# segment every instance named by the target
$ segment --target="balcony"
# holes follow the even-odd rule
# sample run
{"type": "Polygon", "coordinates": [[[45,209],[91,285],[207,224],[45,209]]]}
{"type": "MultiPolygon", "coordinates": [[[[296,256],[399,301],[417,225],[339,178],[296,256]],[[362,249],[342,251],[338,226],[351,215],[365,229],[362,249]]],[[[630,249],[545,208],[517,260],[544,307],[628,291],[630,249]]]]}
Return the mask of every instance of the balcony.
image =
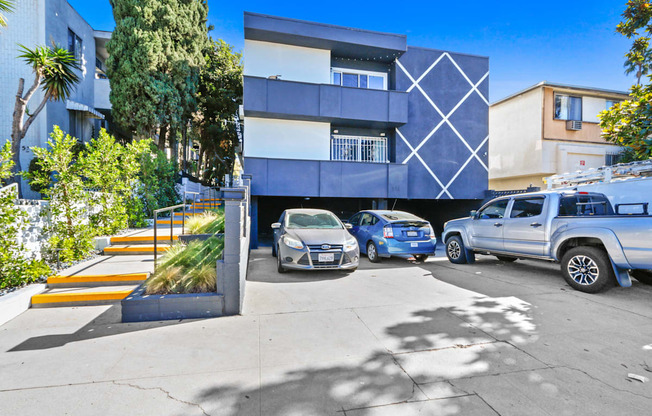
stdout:
{"type": "Polygon", "coordinates": [[[286,18],[245,12],[244,17],[244,25],[245,39],[264,41],[320,49],[331,50],[334,56],[361,59],[373,59],[379,62],[393,62],[395,58],[400,57],[407,49],[406,36],[351,28],[286,18]]]}
{"type": "Polygon", "coordinates": [[[345,87],[337,85],[296,82],[244,76],[244,116],[328,122],[342,125],[381,128],[397,127],[407,123],[408,94],[404,92],[345,87]]]}
{"type": "Polygon", "coordinates": [[[339,197],[362,198],[407,198],[407,188],[408,178],[407,165],[388,163],[368,163],[340,161],[299,160],[259,158],[245,157],[245,173],[253,175],[252,186],[252,195],[265,196],[339,197]],[[301,175],[296,174],[301,171],[301,175]]]}

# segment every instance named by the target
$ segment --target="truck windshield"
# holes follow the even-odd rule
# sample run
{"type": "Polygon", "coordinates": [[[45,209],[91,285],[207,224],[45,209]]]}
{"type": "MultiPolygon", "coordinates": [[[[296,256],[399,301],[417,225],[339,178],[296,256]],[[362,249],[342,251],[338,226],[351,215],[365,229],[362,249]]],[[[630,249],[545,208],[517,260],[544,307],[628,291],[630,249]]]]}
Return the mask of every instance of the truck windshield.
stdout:
{"type": "Polygon", "coordinates": [[[613,210],[609,201],[605,196],[599,195],[570,195],[568,196],[564,196],[560,199],[559,216],[581,216],[604,215],[613,215],[613,210]]]}

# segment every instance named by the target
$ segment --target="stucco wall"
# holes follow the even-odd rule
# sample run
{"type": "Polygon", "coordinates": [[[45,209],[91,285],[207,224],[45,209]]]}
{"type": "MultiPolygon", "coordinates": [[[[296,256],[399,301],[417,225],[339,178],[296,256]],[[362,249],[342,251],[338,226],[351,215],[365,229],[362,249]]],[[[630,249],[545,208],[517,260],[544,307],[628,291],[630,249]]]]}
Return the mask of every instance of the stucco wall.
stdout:
{"type": "Polygon", "coordinates": [[[283,120],[246,117],[244,133],[244,157],[253,157],[289,159],[330,160],[330,123],[283,120]]]}
{"type": "MultiPolygon", "coordinates": [[[[35,79],[31,69],[21,60],[15,57],[20,53],[17,44],[22,44],[30,48],[46,43],[45,30],[45,18],[46,0],[17,0],[14,12],[5,14],[8,20],[8,28],[0,28],[0,83],[0,146],[9,140],[11,135],[12,117],[19,78],[25,78],[25,93],[35,79]]],[[[47,133],[46,129],[47,123],[46,108],[31,126],[22,142],[21,163],[21,168],[27,168],[32,156],[29,147],[34,146],[41,146],[45,143],[47,133]]],[[[36,108],[36,103],[42,99],[42,93],[37,91],[30,102],[30,109],[36,108]]],[[[37,196],[36,192],[32,194],[23,179],[24,196],[31,198],[37,196]]]]}
{"type": "Polygon", "coordinates": [[[506,101],[491,106],[489,110],[489,129],[490,133],[489,150],[489,176],[490,180],[520,176],[537,175],[542,173],[542,159],[543,161],[541,136],[542,128],[542,114],[543,94],[541,89],[534,89],[506,101]]]}
{"type": "Polygon", "coordinates": [[[417,47],[408,47],[407,52],[396,61],[396,90],[408,92],[408,122],[396,130],[396,162],[408,165],[408,199],[482,199],[488,184],[488,105],[489,65],[488,58],[417,47]],[[413,80],[418,80],[419,88],[413,87],[413,80]]]}
{"type": "MultiPolygon", "coordinates": [[[[94,107],[94,79],[95,57],[95,43],[94,32],[91,27],[66,0],[47,0],[46,37],[48,43],[54,42],[63,47],[68,48],[68,29],[72,30],[78,36],[82,39],[82,54],[81,69],[78,73],[80,81],[71,93],[70,100],[94,107]]],[[[50,102],[48,106],[48,127],[51,131],[53,125],[58,125],[66,132],[70,131],[69,120],[69,113],[64,102],[50,102]]],[[[92,131],[93,120],[84,114],[83,133],[77,135],[84,139],[89,139],[92,131]]]]}
{"type": "MultiPolygon", "coordinates": [[[[601,130],[598,123],[596,110],[604,110],[606,105],[604,97],[593,97],[584,95],[575,91],[570,91],[555,89],[548,87],[544,87],[544,121],[543,136],[544,140],[549,139],[579,142],[590,143],[605,144],[605,140],[601,138],[601,130]],[[566,120],[554,120],[554,96],[555,92],[582,97],[582,112],[583,124],[581,130],[575,131],[566,129],[566,120]]],[[[610,98],[622,99],[625,97],[615,95],[610,98]]]]}
{"type": "Polygon", "coordinates": [[[520,190],[525,189],[529,186],[538,187],[544,190],[546,186],[543,181],[543,176],[539,173],[534,175],[529,175],[516,177],[500,178],[495,179],[489,178],[489,189],[500,191],[507,190],[520,190]]]}
{"type": "Polygon", "coordinates": [[[330,84],[331,54],[329,50],[301,47],[246,39],[244,50],[244,75],[255,76],[266,78],[273,75],[280,75],[282,80],[330,84]]]}

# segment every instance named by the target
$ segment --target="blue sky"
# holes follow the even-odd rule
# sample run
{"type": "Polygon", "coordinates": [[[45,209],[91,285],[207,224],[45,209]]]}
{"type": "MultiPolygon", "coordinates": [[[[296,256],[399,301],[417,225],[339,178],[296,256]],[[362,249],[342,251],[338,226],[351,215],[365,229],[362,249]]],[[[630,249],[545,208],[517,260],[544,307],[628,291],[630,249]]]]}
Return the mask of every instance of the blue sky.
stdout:
{"type": "MultiPolygon", "coordinates": [[[[490,98],[492,102],[544,80],[555,82],[627,91],[634,81],[633,76],[626,77],[623,72],[623,57],[631,42],[615,32],[615,28],[625,7],[625,0],[576,0],[536,2],[522,1],[432,1],[426,2],[404,1],[360,1],[353,3],[294,1],[276,2],[251,0],[245,1],[219,2],[209,0],[209,23],[215,26],[212,36],[230,42],[240,51],[243,47],[243,11],[247,11],[407,35],[408,45],[420,46],[486,56],[490,57],[490,98]]],[[[68,0],[95,29],[110,30],[114,27],[111,7],[108,0],[68,0]]]]}

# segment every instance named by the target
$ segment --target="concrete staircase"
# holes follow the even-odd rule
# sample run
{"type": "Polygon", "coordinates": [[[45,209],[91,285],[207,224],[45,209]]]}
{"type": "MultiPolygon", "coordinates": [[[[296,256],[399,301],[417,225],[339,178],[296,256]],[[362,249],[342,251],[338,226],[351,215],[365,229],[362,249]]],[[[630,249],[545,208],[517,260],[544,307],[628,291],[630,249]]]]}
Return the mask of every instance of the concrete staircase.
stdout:
{"type": "MultiPolygon", "coordinates": [[[[118,303],[128,295],[148,278],[149,273],[93,274],[83,274],[50,276],[47,281],[47,288],[45,292],[32,297],[32,307],[36,308],[101,305],[118,303]]],[[[141,255],[154,255],[154,238],[152,230],[144,230],[135,235],[111,237],[109,246],[105,247],[102,253],[106,256],[141,255]]],[[[179,237],[173,234],[180,231],[183,213],[175,213],[172,220],[170,218],[157,221],[161,225],[157,241],[157,253],[164,254],[179,237]],[[172,241],[170,241],[170,220],[173,227],[172,241]]],[[[187,218],[201,213],[205,208],[214,207],[220,202],[202,200],[194,208],[185,213],[187,218]]],[[[101,261],[92,266],[97,270],[110,272],[112,268],[111,264],[101,265],[101,261]]]]}
{"type": "Polygon", "coordinates": [[[90,306],[117,303],[126,297],[148,278],[149,273],[135,273],[133,274],[79,275],[65,276],[52,276],[48,278],[47,289],[44,293],[32,296],[31,303],[33,308],[61,307],[74,306],[90,306]]]}

